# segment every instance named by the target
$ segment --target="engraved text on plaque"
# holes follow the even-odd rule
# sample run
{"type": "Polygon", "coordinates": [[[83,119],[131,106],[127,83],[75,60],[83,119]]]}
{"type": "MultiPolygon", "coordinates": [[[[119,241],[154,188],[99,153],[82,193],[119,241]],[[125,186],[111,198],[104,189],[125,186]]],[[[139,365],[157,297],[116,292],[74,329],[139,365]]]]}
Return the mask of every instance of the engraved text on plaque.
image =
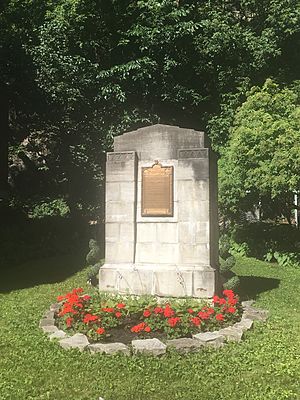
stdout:
{"type": "Polygon", "coordinates": [[[164,167],[157,162],[151,167],[142,168],[142,206],[141,210],[142,216],[173,216],[173,167],[171,166],[164,167]]]}

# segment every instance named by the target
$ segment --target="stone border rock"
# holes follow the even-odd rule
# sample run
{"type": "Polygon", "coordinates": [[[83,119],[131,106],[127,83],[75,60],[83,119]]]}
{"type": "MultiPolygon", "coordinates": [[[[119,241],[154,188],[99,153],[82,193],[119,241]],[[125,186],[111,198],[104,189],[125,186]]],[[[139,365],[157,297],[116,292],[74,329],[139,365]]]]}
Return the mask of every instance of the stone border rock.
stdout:
{"type": "Polygon", "coordinates": [[[203,332],[196,334],[191,338],[183,338],[167,340],[165,344],[156,338],[132,340],[130,347],[122,343],[96,343],[90,344],[85,334],[77,333],[72,336],[68,336],[64,331],[58,329],[55,323],[54,315],[59,309],[62,304],[56,303],[51,305],[49,311],[46,311],[39,324],[40,328],[47,334],[50,340],[57,340],[61,347],[65,349],[77,348],[81,351],[87,350],[92,354],[98,353],[111,355],[121,353],[127,356],[134,354],[143,354],[155,356],[159,356],[165,354],[168,349],[173,349],[182,354],[199,351],[204,347],[218,348],[223,346],[228,342],[241,342],[244,332],[252,328],[254,321],[266,322],[269,311],[252,307],[254,300],[242,302],[243,312],[241,320],[233,325],[213,332],[203,332]]]}

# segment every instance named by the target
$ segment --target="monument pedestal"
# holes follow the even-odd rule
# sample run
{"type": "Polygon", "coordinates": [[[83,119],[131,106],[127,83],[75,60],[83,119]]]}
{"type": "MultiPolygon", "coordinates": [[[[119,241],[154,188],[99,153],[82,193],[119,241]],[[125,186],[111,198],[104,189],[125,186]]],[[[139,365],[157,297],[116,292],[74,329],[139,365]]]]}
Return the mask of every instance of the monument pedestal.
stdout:
{"type": "Polygon", "coordinates": [[[209,266],[165,265],[157,265],[149,264],[145,265],[137,264],[106,264],[100,268],[100,290],[116,292],[123,294],[129,294],[144,295],[148,294],[165,297],[186,297],[209,298],[215,294],[216,271],[209,266]]]}
{"type": "Polygon", "coordinates": [[[216,158],[210,148],[206,135],[202,132],[165,125],[155,125],[117,136],[114,141],[114,152],[107,154],[106,181],[106,244],[106,260],[99,273],[99,290],[122,293],[146,294],[181,297],[188,296],[204,298],[212,297],[217,290],[218,274],[218,234],[216,158]]]}

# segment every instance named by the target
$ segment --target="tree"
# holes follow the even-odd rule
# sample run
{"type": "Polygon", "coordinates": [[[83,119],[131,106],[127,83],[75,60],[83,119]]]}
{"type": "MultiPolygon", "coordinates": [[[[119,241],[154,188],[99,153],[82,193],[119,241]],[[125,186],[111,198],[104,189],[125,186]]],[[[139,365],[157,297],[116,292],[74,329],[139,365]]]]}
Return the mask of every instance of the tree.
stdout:
{"type": "Polygon", "coordinates": [[[269,78],[261,88],[253,87],[247,96],[246,100],[236,112],[233,126],[231,130],[229,144],[224,150],[220,162],[220,202],[223,213],[229,216],[236,216],[240,210],[249,211],[252,207],[260,204],[265,217],[271,217],[283,215],[289,220],[293,206],[293,192],[300,192],[300,100],[297,82],[292,89],[288,88],[281,88],[269,78]]]}
{"type": "MultiPolygon", "coordinates": [[[[201,129],[211,120],[209,127],[214,146],[219,152],[226,143],[233,113],[245,88],[268,76],[273,65],[280,59],[283,48],[287,48],[300,30],[300,17],[295,0],[233,1],[159,0],[126,0],[120,1],[80,0],[36,1],[6,0],[0,11],[0,20],[5,34],[0,37],[0,45],[10,56],[10,63],[0,63],[0,73],[9,84],[11,110],[10,122],[13,133],[10,139],[11,149],[10,155],[22,154],[22,162],[32,163],[35,167],[39,190],[42,196],[60,196],[67,200],[72,210],[86,210],[98,201],[102,175],[100,155],[111,147],[113,137],[125,131],[156,122],[160,122],[201,129]]],[[[16,185],[16,191],[32,199],[35,185],[16,185]]],[[[24,181],[28,180],[28,169],[21,175],[24,181]]]]}

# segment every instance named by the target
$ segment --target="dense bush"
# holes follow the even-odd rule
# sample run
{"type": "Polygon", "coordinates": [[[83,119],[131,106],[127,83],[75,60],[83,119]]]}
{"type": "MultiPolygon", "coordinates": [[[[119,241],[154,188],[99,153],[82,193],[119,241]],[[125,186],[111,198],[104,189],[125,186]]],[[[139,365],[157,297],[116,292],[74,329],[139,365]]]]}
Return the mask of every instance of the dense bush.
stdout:
{"type": "Polygon", "coordinates": [[[46,217],[42,219],[28,219],[24,216],[20,218],[12,218],[11,223],[7,223],[0,226],[0,240],[1,244],[0,263],[0,267],[4,268],[9,265],[15,264],[43,257],[69,253],[76,248],[83,247],[86,242],[86,236],[85,227],[82,222],[67,218],[55,217],[46,217]]]}
{"type": "Polygon", "coordinates": [[[286,224],[277,224],[261,222],[251,223],[235,227],[234,231],[232,233],[232,239],[231,248],[233,253],[237,253],[241,255],[254,257],[268,261],[276,261],[280,265],[284,266],[288,264],[291,265],[295,265],[300,264],[300,230],[293,226],[286,224]]]}
{"type": "Polygon", "coordinates": [[[220,267],[221,277],[223,284],[224,289],[236,290],[238,287],[240,282],[239,279],[232,270],[236,262],[235,257],[231,253],[231,241],[229,235],[223,234],[220,238],[219,246],[220,262],[220,267]]]}

